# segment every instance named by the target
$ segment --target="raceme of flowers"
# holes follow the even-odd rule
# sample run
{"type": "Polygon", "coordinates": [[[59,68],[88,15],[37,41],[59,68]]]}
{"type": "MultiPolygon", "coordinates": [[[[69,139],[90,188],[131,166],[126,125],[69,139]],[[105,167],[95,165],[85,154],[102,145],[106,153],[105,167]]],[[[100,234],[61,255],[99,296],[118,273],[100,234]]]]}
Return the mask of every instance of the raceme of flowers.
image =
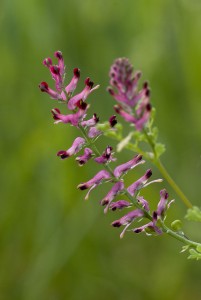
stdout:
{"type": "MultiPolygon", "coordinates": [[[[65,81],[65,67],[62,52],[56,51],[54,55],[58,62],[54,65],[51,58],[46,58],[43,62],[44,66],[48,68],[55,83],[55,89],[49,87],[48,83],[42,81],[39,85],[40,90],[46,93],[53,99],[64,104],[68,110],[67,114],[62,114],[59,108],[52,108],[52,113],[55,124],[60,123],[69,124],[79,129],[79,136],[72,142],[68,149],[58,151],[57,156],[64,159],[75,155],[79,166],[83,166],[92,158],[95,163],[100,165],[100,171],[92,178],[78,185],[78,189],[87,191],[85,199],[89,198],[90,193],[100,185],[108,182],[112,186],[104,198],[100,199],[100,203],[104,208],[104,212],[120,210],[130,210],[120,218],[111,223],[113,227],[124,227],[120,237],[122,237],[128,228],[134,221],[143,219],[145,222],[140,228],[135,226],[130,230],[135,233],[144,232],[148,234],[162,234],[163,230],[160,226],[160,221],[165,219],[167,209],[172,201],[168,202],[168,194],[165,189],[161,190],[158,205],[155,211],[150,212],[149,202],[140,195],[141,190],[152,183],[161,181],[161,179],[149,181],[152,174],[151,168],[147,170],[144,175],[127,187],[125,185],[124,176],[133,169],[145,162],[140,154],[134,156],[128,161],[111,169],[111,163],[117,160],[111,146],[107,145],[101,154],[96,147],[95,140],[103,134],[96,126],[99,121],[99,117],[95,112],[92,116],[88,118],[87,113],[89,106],[87,102],[87,97],[99,87],[99,85],[94,86],[93,82],[90,78],[86,78],[84,82],[85,86],[81,92],[74,95],[78,83],[80,79],[80,70],[77,68],[74,69],[72,78],[66,86],[65,81]],[[116,200],[117,195],[121,197],[121,200],[116,200]]],[[[134,125],[138,131],[142,130],[149,119],[151,110],[149,84],[144,83],[143,88],[138,92],[138,83],[141,76],[140,72],[133,74],[133,69],[129,62],[126,58],[120,58],[115,61],[110,70],[110,83],[111,87],[108,89],[110,93],[118,103],[115,107],[115,111],[120,115],[128,122],[134,125]]],[[[111,130],[115,130],[115,126],[117,122],[115,114],[109,118],[108,124],[111,130]]]]}

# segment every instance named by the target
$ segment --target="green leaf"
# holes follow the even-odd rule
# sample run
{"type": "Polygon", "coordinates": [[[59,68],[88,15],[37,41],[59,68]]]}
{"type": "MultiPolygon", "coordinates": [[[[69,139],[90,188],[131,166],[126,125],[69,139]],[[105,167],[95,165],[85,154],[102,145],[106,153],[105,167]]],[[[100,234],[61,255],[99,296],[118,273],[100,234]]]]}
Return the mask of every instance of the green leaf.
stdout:
{"type": "Polygon", "coordinates": [[[201,258],[201,253],[197,252],[196,250],[191,248],[192,249],[189,249],[190,256],[189,254],[188,259],[193,259],[200,260],[201,258]]]}
{"type": "Polygon", "coordinates": [[[201,244],[197,246],[196,249],[197,251],[201,253],[201,244]]]}
{"type": "Polygon", "coordinates": [[[174,231],[178,231],[181,230],[182,226],[182,224],[181,220],[176,220],[172,222],[171,225],[171,226],[174,231]]]}
{"type": "Polygon", "coordinates": [[[201,222],[201,211],[198,207],[194,206],[194,207],[187,210],[187,213],[185,217],[187,220],[192,221],[201,222]]]}
{"type": "Polygon", "coordinates": [[[131,131],[125,138],[121,140],[121,141],[117,146],[117,152],[121,152],[125,147],[127,147],[133,135],[133,134],[131,131]]]}
{"type": "Polygon", "coordinates": [[[158,158],[164,153],[166,149],[165,150],[165,145],[161,143],[156,143],[155,145],[155,149],[157,157],[158,158]]]}

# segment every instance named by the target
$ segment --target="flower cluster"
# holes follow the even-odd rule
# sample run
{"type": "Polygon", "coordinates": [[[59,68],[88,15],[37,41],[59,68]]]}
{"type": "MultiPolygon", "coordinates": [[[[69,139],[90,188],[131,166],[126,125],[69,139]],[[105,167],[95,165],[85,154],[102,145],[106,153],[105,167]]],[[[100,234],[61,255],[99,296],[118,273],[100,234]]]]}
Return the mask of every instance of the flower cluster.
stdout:
{"type": "MultiPolygon", "coordinates": [[[[88,160],[93,158],[95,163],[101,165],[101,170],[91,179],[78,185],[78,189],[88,191],[84,199],[88,199],[91,191],[101,184],[108,182],[113,185],[106,195],[99,203],[104,207],[104,212],[113,211],[131,208],[131,211],[112,223],[112,226],[117,227],[125,226],[120,236],[122,237],[127,229],[135,220],[142,219],[147,219],[150,221],[139,227],[132,229],[133,232],[137,233],[141,232],[161,234],[163,229],[160,226],[160,221],[165,219],[166,211],[169,206],[168,201],[168,194],[165,189],[160,191],[160,199],[156,211],[150,213],[149,203],[140,194],[141,190],[152,183],[161,181],[161,179],[149,181],[152,174],[151,168],[147,170],[144,175],[127,187],[125,186],[124,177],[128,172],[146,162],[142,159],[142,155],[136,155],[130,160],[122,164],[118,165],[112,169],[110,164],[116,160],[112,151],[112,147],[108,144],[101,154],[95,146],[95,141],[102,133],[95,125],[100,121],[96,113],[89,119],[87,119],[87,111],[89,106],[86,101],[89,94],[99,87],[98,85],[93,88],[93,83],[88,77],[85,81],[85,87],[80,93],[73,95],[80,78],[80,69],[74,68],[74,74],[69,84],[65,86],[64,82],[65,78],[65,67],[62,52],[58,51],[54,54],[58,61],[58,65],[52,65],[52,58],[46,58],[43,63],[49,70],[55,83],[55,90],[50,89],[46,82],[41,82],[39,86],[42,92],[46,92],[53,99],[66,104],[71,113],[63,115],[57,107],[51,110],[53,117],[55,123],[67,123],[78,128],[81,136],[78,136],[67,150],[61,150],[57,152],[57,156],[64,159],[77,154],[83,149],[83,153],[75,159],[81,167],[89,161],[88,160]],[[123,199],[119,200],[115,200],[120,194],[123,199]]],[[[117,101],[122,103],[115,107],[116,112],[123,116],[125,120],[134,124],[137,130],[141,130],[144,125],[148,120],[151,108],[149,101],[149,89],[146,82],[141,91],[137,93],[137,84],[140,77],[140,73],[136,73],[134,78],[132,74],[133,70],[127,59],[118,59],[112,67],[110,72],[111,76],[110,84],[117,89],[117,94],[110,87],[110,92],[117,101]],[[135,116],[132,112],[131,108],[135,108],[135,116]]],[[[116,116],[109,117],[109,125],[112,129],[117,124],[116,116]]]]}
{"type": "Polygon", "coordinates": [[[141,76],[141,72],[133,73],[133,68],[128,59],[124,58],[118,58],[111,67],[109,75],[110,75],[110,83],[111,87],[107,88],[109,92],[118,103],[118,104],[114,106],[115,111],[120,115],[128,122],[135,125],[136,130],[141,131],[149,119],[151,111],[150,96],[150,90],[147,82],[145,82],[142,89],[138,92],[138,83],[141,76]]]}

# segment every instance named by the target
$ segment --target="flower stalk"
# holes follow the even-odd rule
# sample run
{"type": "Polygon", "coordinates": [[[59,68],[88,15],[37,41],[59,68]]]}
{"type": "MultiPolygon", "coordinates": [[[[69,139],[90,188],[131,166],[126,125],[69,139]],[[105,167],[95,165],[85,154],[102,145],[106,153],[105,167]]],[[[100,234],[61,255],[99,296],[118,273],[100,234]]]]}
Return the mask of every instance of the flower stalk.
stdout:
{"type": "MultiPolygon", "coordinates": [[[[129,187],[125,187],[124,176],[133,169],[146,161],[142,159],[142,155],[152,161],[158,168],[163,176],[188,207],[192,207],[190,202],[170,176],[165,168],[160,161],[159,157],[163,150],[157,142],[157,135],[156,130],[152,127],[151,112],[153,111],[150,101],[150,89],[147,82],[144,83],[142,89],[138,92],[137,85],[142,73],[136,72],[133,76],[133,69],[128,60],[129,59],[118,59],[111,68],[110,74],[111,78],[109,91],[112,96],[118,103],[115,107],[115,111],[136,129],[126,139],[122,140],[122,135],[118,133],[118,128],[120,128],[115,115],[111,116],[105,127],[97,125],[99,119],[95,112],[91,119],[86,120],[88,107],[87,98],[99,85],[93,87],[94,84],[89,77],[85,79],[85,87],[80,93],[73,95],[80,78],[80,69],[74,68],[74,74],[69,84],[65,86],[65,67],[63,57],[61,51],[56,51],[54,55],[58,61],[58,65],[53,65],[51,58],[47,58],[42,62],[49,70],[55,83],[55,90],[50,89],[46,82],[41,82],[39,86],[42,92],[46,92],[51,98],[66,105],[72,113],[65,115],[57,108],[51,110],[55,124],[61,123],[65,124],[69,124],[77,128],[83,137],[78,136],[67,150],[61,150],[57,152],[57,156],[64,160],[76,155],[84,148],[84,153],[74,159],[78,162],[80,167],[84,165],[91,159],[101,166],[101,170],[89,180],[78,185],[78,189],[83,190],[88,190],[85,199],[89,199],[89,194],[98,186],[107,182],[112,183],[112,187],[100,203],[104,207],[104,212],[120,210],[131,209],[128,213],[124,214],[121,218],[112,222],[112,227],[118,227],[125,226],[120,235],[121,239],[127,230],[136,233],[144,232],[148,235],[160,235],[165,233],[185,244],[184,250],[189,250],[191,258],[201,259],[201,244],[194,242],[189,239],[180,230],[168,228],[164,222],[166,218],[168,209],[173,201],[168,200],[169,195],[165,189],[160,190],[160,198],[156,210],[150,211],[149,202],[141,195],[141,191],[150,184],[163,181],[160,179],[149,181],[152,174],[151,168],[147,170],[144,175],[134,182],[129,187]],[[120,141],[119,149],[126,147],[136,152],[136,150],[140,153],[127,162],[113,168],[109,165],[116,161],[112,147],[108,145],[102,153],[96,146],[96,140],[104,133],[108,133],[115,139],[120,141]],[[148,143],[152,149],[151,153],[144,151],[138,143],[142,141],[148,143]],[[127,229],[140,219],[145,220],[145,224],[139,227],[127,229]],[[128,199],[123,199],[114,201],[118,194],[128,199]],[[130,141],[134,135],[136,139],[135,144],[130,141]],[[193,254],[190,252],[193,248],[193,254]]],[[[175,227],[177,222],[173,221],[175,227]]]]}

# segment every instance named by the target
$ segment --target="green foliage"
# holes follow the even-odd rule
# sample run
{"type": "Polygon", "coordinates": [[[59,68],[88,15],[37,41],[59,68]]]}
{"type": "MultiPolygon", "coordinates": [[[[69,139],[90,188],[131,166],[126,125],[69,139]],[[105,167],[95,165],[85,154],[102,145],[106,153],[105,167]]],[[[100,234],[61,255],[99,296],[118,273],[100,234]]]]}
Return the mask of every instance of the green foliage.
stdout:
{"type": "Polygon", "coordinates": [[[187,210],[187,213],[185,217],[187,220],[192,221],[201,222],[201,212],[200,208],[199,208],[196,206],[194,206],[194,207],[187,210]]]}
{"type": "Polygon", "coordinates": [[[193,248],[189,249],[190,256],[189,254],[188,259],[190,259],[201,260],[201,252],[200,252],[195,249],[191,249],[193,248]]]}
{"type": "Polygon", "coordinates": [[[182,227],[182,224],[181,220],[176,220],[171,223],[171,228],[175,231],[180,231],[182,227]]]}

